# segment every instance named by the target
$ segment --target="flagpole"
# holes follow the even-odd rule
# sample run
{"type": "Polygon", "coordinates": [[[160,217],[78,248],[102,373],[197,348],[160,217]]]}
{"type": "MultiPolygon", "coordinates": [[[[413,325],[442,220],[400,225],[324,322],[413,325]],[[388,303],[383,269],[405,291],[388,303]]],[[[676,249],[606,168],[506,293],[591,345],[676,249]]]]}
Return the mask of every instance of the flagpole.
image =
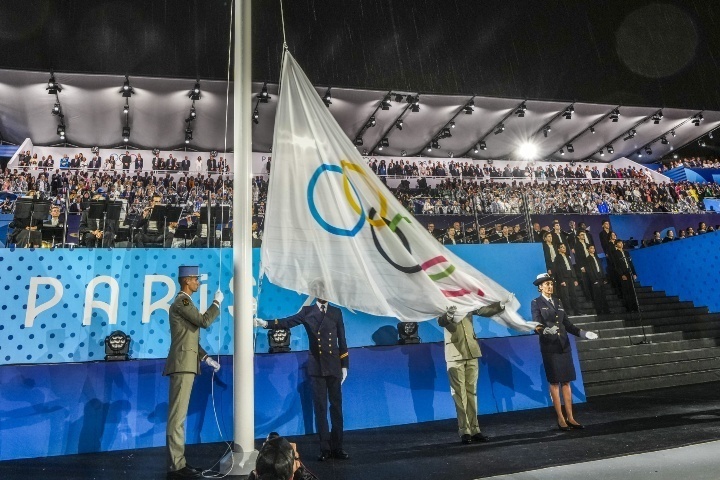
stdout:
{"type": "Polygon", "coordinates": [[[233,174],[234,193],[233,198],[233,286],[234,298],[233,307],[234,333],[233,368],[233,438],[232,451],[221,460],[220,469],[224,475],[249,475],[254,468],[258,453],[255,449],[254,404],[254,356],[252,306],[253,302],[252,287],[251,209],[252,204],[251,183],[252,174],[251,147],[251,126],[249,121],[251,117],[251,0],[234,0],[235,27],[234,32],[234,80],[233,84],[234,104],[234,126],[233,130],[235,167],[233,174]]]}

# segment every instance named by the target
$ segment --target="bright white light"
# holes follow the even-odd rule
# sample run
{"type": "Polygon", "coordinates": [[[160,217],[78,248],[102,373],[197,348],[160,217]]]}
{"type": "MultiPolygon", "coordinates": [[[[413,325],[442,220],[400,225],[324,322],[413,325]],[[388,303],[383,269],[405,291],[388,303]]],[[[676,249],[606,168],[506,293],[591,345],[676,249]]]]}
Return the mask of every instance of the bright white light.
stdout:
{"type": "Polygon", "coordinates": [[[537,157],[538,151],[537,145],[533,143],[529,142],[524,142],[526,143],[521,144],[517,151],[519,156],[524,159],[533,159],[537,157]]]}

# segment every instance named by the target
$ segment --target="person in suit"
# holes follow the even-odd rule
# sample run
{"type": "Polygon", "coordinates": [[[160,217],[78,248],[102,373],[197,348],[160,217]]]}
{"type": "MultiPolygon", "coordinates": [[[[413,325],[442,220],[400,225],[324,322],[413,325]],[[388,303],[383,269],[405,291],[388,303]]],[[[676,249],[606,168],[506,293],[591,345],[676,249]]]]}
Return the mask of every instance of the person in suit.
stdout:
{"type": "Polygon", "coordinates": [[[587,278],[586,265],[586,260],[589,254],[589,248],[591,245],[588,241],[587,234],[584,230],[580,230],[577,234],[574,244],[574,251],[576,263],[575,267],[576,269],[576,274],[581,285],[586,298],[591,298],[592,293],[591,292],[590,284],[587,278]]]}
{"type": "Polygon", "coordinates": [[[438,324],[443,328],[445,345],[445,357],[451,393],[456,409],[460,439],[462,444],[469,444],[473,442],[487,442],[490,438],[481,433],[477,413],[477,385],[479,372],[478,359],[481,355],[481,350],[474,330],[473,321],[473,315],[489,317],[499,314],[504,310],[504,304],[511,300],[512,296],[504,302],[496,302],[470,312],[464,316],[455,315],[455,307],[450,307],[447,313],[438,318],[438,324]]]}
{"type": "Polygon", "coordinates": [[[604,220],[602,223],[602,228],[599,234],[599,238],[601,246],[606,255],[610,254],[614,248],[610,241],[611,235],[613,233],[611,229],[609,220],[604,220]]]}
{"type": "Polygon", "coordinates": [[[571,316],[580,314],[576,291],[575,289],[578,285],[577,276],[571,262],[570,258],[567,254],[567,246],[561,243],[558,247],[558,254],[555,259],[552,270],[557,286],[559,295],[566,307],[572,307],[568,312],[571,316]]]}
{"type": "Polygon", "coordinates": [[[606,298],[604,292],[604,286],[608,283],[601,263],[596,253],[595,245],[588,245],[588,254],[584,261],[584,268],[588,284],[590,288],[592,298],[595,309],[598,314],[605,314],[610,313],[606,298]]]}
{"type": "Polygon", "coordinates": [[[633,263],[631,258],[623,249],[624,244],[623,240],[619,239],[615,241],[615,249],[610,252],[609,261],[612,263],[617,285],[621,288],[622,298],[626,307],[629,312],[638,312],[638,306],[636,301],[633,283],[637,278],[633,263]]]}
{"type": "Polygon", "coordinates": [[[190,171],[191,162],[188,157],[189,156],[185,156],[183,160],[181,161],[180,166],[180,170],[186,172],[190,171]]]}
{"type": "Polygon", "coordinates": [[[585,428],[575,420],[572,407],[572,394],[570,382],[574,381],[576,377],[568,334],[572,334],[583,338],[592,340],[599,338],[595,332],[581,330],[570,322],[561,302],[557,297],[553,297],[554,286],[553,279],[544,272],[536,277],[533,283],[542,295],[532,300],[531,305],[532,320],[539,324],[535,329],[535,333],[539,335],[540,350],[553,404],[557,418],[557,425],[560,430],[565,431],[585,428]],[[565,412],[563,412],[563,400],[565,412]]]}
{"type": "Polygon", "coordinates": [[[124,155],[121,158],[122,170],[125,172],[129,172],[131,164],[132,164],[132,158],[128,151],[126,151],[124,155]]]}
{"type": "MultiPolygon", "coordinates": [[[[344,460],[349,458],[349,454],[343,449],[342,384],[347,377],[349,365],[349,355],[345,335],[345,328],[341,310],[318,296],[314,305],[304,306],[297,314],[281,319],[277,319],[269,322],[261,319],[256,319],[256,325],[268,329],[291,328],[301,324],[305,327],[310,341],[310,353],[307,364],[307,372],[312,388],[316,428],[319,434],[321,451],[318,460],[323,461],[332,458],[344,460]],[[328,425],[328,398],[330,405],[330,417],[332,424],[332,432],[328,425]]],[[[313,289],[321,296],[324,292],[324,286],[317,286],[313,289]]]]}
{"type": "MultiPolygon", "coordinates": [[[[92,218],[89,217],[90,209],[82,210],[79,228],[80,245],[91,248],[100,247],[113,247],[114,243],[115,233],[117,228],[116,221],[92,218]]],[[[91,199],[94,201],[104,201],[105,199],[101,194],[97,194],[91,199]]]]}
{"type": "Polygon", "coordinates": [[[662,243],[667,243],[676,240],[674,230],[670,229],[667,232],[665,237],[663,238],[662,243]]]}
{"type": "Polygon", "coordinates": [[[564,232],[562,232],[560,224],[558,220],[554,220],[553,225],[552,231],[550,232],[552,236],[552,240],[554,245],[557,249],[559,245],[564,244],[570,251],[570,246],[567,237],[564,232]]]}
{"type": "Polygon", "coordinates": [[[200,362],[204,362],[216,372],[220,369],[220,364],[207,354],[199,343],[199,328],[208,328],[219,315],[223,296],[220,290],[216,292],[212,303],[205,313],[201,314],[190,297],[199,289],[199,266],[179,266],[178,279],[181,289],[169,309],[169,318],[171,338],[170,348],[163,372],[163,376],[169,376],[168,418],[166,431],[168,479],[201,478],[202,471],[187,464],[184,453],[185,447],[185,423],[192,389],[195,377],[199,372],[200,362]]]}
{"type": "Polygon", "coordinates": [[[548,274],[552,275],[553,271],[553,266],[555,259],[557,256],[557,249],[553,243],[552,236],[549,232],[543,232],[545,233],[544,237],[543,250],[546,268],[548,274]]]}
{"type": "Polygon", "coordinates": [[[140,153],[138,153],[135,159],[134,164],[134,168],[136,172],[140,171],[143,169],[144,161],[140,153]]]}

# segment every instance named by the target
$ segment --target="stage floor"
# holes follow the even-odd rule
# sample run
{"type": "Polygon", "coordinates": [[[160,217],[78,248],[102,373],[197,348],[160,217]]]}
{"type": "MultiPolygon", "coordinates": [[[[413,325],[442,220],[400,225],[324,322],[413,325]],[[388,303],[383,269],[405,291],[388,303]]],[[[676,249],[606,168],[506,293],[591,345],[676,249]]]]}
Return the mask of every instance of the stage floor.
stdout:
{"type": "MultiPolygon", "coordinates": [[[[338,479],[351,480],[409,478],[416,480],[443,478],[466,480],[509,474],[570,464],[584,464],[585,469],[594,465],[588,462],[703,443],[720,438],[720,382],[593,398],[577,408],[576,418],[588,427],[583,431],[560,432],[554,424],[554,416],[549,408],[479,417],[483,432],[493,439],[489,443],[460,445],[454,420],[345,432],[345,447],[351,456],[351,460],[320,463],[314,460],[318,452],[314,436],[294,437],[304,462],[321,480],[338,479]]],[[[0,476],[3,480],[46,479],[161,479],[165,477],[164,448],[146,449],[0,462],[0,476]]],[[[633,462],[626,458],[596,464],[606,479],[663,478],[662,469],[681,464],[684,479],[702,478],[715,465],[720,468],[720,457],[712,447],[699,445],[688,450],[681,449],[649,456],[640,456],[633,462]],[[658,468],[636,468],[646,462],[658,468]]],[[[216,444],[188,446],[187,457],[193,465],[207,467],[223,455],[226,445],[216,444]]],[[[518,478],[550,478],[530,472],[518,478]]],[[[579,473],[586,471],[579,468],[573,478],[591,478],[579,473]]]]}

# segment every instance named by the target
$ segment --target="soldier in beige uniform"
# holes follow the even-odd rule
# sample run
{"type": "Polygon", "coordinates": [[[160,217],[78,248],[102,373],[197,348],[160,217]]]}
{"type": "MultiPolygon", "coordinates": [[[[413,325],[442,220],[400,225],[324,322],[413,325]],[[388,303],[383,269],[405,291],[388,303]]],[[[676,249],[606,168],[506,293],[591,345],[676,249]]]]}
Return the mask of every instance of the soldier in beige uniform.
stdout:
{"type": "Polygon", "coordinates": [[[490,439],[481,433],[477,415],[477,386],[479,371],[478,362],[481,352],[473,326],[473,315],[488,317],[496,315],[504,310],[504,304],[512,299],[512,295],[504,302],[496,302],[471,312],[463,317],[454,316],[455,307],[451,307],[446,314],[438,318],[439,325],[444,328],[445,356],[451,392],[456,408],[461,443],[468,444],[473,441],[480,442],[485,442],[490,439]]]}
{"type": "Polygon", "coordinates": [[[187,464],[184,454],[185,446],[185,424],[191,392],[195,377],[199,372],[200,361],[204,362],[217,372],[221,366],[199,346],[199,328],[208,328],[219,315],[223,294],[219,290],[215,293],[213,304],[201,315],[190,296],[199,289],[199,266],[180,266],[178,275],[181,290],[168,310],[171,334],[171,344],[163,375],[170,375],[169,403],[167,427],[166,431],[168,479],[200,478],[203,472],[187,464]]]}

